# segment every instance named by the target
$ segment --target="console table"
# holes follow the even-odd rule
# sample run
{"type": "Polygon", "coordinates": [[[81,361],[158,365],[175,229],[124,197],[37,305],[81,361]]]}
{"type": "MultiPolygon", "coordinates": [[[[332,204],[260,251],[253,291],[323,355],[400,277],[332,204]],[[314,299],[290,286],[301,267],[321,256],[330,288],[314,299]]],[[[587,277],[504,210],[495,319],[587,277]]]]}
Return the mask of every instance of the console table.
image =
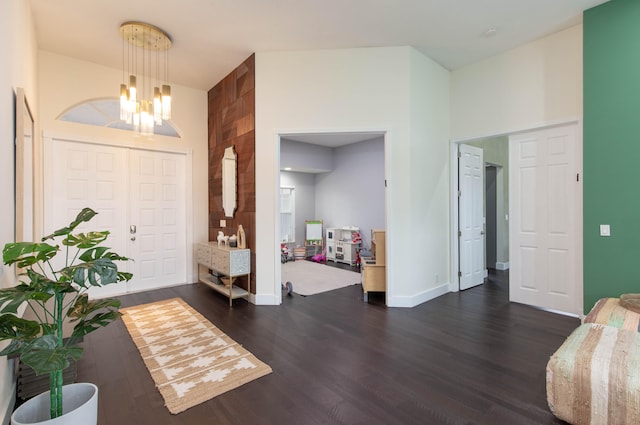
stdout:
{"type": "Polygon", "coordinates": [[[196,244],[196,258],[198,265],[198,269],[199,281],[206,284],[215,290],[229,297],[229,305],[232,306],[233,299],[240,298],[245,298],[249,301],[249,291],[233,285],[234,278],[240,276],[248,276],[248,288],[250,288],[250,274],[251,270],[250,249],[245,249],[231,248],[224,245],[219,247],[216,242],[209,242],[196,244]],[[208,269],[212,270],[224,276],[228,276],[228,283],[220,283],[221,279],[215,278],[209,274],[208,269]],[[202,269],[205,268],[207,269],[203,274],[202,269]]]}

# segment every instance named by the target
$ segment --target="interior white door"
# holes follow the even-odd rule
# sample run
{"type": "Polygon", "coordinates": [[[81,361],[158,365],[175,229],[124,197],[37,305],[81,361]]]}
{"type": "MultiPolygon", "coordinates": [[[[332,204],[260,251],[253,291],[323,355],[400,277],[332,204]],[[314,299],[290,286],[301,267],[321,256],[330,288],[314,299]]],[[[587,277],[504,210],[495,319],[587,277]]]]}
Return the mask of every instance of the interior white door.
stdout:
{"type": "Polygon", "coordinates": [[[568,125],[509,137],[510,172],[510,264],[510,300],[549,309],[573,313],[581,313],[581,296],[580,267],[578,251],[581,234],[581,211],[579,206],[581,187],[579,180],[578,149],[578,125],[568,125]]]}
{"type": "MultiPolygon", "coordinates": [[[[83,208],[90,207],[99,213],[91,222],[80,225],[78,231],[106,230],[111,232],[106,244],[120,255],[128,255],[128,244],[124,230],[128,222],[127,207],[128,198],[127,163],[127,153],[125,149],[109,146],[52,139],[50,148],[44,153],[51,156],[44,161],[49,166],[45,204],[44,226],[47,234],[69,224],[83,208]]],[[[129,290],[127,282],[100,287],[93,287],[89,292],[90,297],[102,297],[125,293],[129,290]]],[[[129,271],[130,263],[123,263],[118,266],[124,271],[129,271]]]]}
{"type": "Polygon", "coordinates": [[[44,161],[48,164],[47,185],[45,227],[48,231],[67,225],[81,209],[88,206],[100,213],[88,224],[81,226],[79,230],[107,230],[111,232],[107,245],[117,252],[134,260],[120,264],[121,270],[133,273],[135,277],[129,282],[89,290],[90,297],[97,298],[186,283],[186,199],[185,175],[186,159],[184,155],[55,139],[51,139],[51,148],[44,154],[50,156],[44,161]]]}
{"type": "Polygon", "coordinates": [[[135,259],[132,271],[135,279],[131,286],[136,291],[186,283],[186,238],[185,191],[185,155],[137,150],[130,150],[130,198],[131,212],[128,231],[129,235],[131,257],[135,259]]]}
{"type": "Polygon", "coordinates": [[[485,245],[484,241],[483,198],[484,194],[483,161],[483,149],[466,145],[459,145],[459,238],[460,260],[459,289],[463,290],[484,283],[484,251],[485,245]]]}

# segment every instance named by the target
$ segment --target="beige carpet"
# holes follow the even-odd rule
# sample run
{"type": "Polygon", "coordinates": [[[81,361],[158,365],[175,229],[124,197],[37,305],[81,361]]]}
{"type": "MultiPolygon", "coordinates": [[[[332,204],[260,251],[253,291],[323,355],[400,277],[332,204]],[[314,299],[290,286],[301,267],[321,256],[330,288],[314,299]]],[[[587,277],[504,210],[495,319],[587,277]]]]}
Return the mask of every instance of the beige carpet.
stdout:
{"type": "Polygon", "coordinates": [[[282,264],[281,273],[283,282],[292,282],[294,292],[300,295],[306,296],[337,289],[351,285],[361,283],[361,275],[358,273],[306,260],[296,260],[298,261],[289,262],[282,264]]]}
{"type": "Polygon", "coordinates": [[[165,401],[165,405],[171,413],[176,414],[196,405],[272,372],[271,368],[234,341],[209,322],[200,314],[179,298],[175,298],[154,303],[121,309],[122,318],[155,382],[158,389],[165,401]]]}

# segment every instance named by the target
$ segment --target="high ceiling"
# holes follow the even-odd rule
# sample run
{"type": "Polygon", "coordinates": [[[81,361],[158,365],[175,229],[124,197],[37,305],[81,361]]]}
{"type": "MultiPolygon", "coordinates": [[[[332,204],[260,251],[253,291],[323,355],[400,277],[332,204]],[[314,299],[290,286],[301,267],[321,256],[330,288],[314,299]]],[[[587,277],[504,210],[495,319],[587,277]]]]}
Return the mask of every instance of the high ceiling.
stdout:
{"type": "Polygon", "coordinates": [[[148,22],[165,30],[174,39],[170,53],[170,82],[207,91],[253,52],[411,45],[448,69],[453,70],[581,22],[583,10],[605,2],[604,0],[188,0],[31,0],[39,47],[44,50],[116,68],[122,67],[122,41],[118,27],[122,22],[132,20],[148,22]]]}

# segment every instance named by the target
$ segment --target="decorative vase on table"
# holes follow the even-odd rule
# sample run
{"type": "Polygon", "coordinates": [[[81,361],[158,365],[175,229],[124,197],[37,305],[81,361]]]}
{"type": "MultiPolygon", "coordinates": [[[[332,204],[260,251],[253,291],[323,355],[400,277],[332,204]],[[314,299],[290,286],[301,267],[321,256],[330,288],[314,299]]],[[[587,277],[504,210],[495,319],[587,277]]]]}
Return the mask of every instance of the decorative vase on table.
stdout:
{"type": "Polygon", "coordinates": [[[247,247],[246,242],[246,237],[245,232],[241,223],[238,227],[237,240],[237,247],[241,249],[245,249],[247,247]]]}

